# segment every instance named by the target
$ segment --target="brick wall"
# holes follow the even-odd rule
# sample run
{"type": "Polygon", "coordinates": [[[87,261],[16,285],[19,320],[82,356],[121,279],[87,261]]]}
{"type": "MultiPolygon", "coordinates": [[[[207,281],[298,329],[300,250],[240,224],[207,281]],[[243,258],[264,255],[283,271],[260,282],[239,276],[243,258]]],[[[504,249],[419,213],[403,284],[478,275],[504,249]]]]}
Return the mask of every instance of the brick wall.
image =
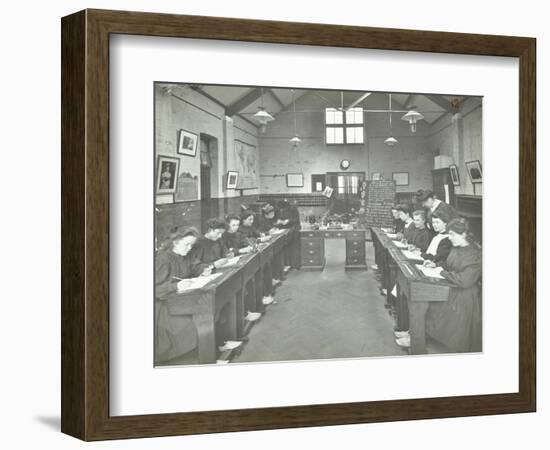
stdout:
{"type": "Polygon", "coordinates": [[[368,183],[366,207],[365,212],[366,226],[389,227],[393,225],[393,217],[391,213],[391,208],[395,201],[396,190],[394,182],[389,180],[373,180],[368,183]]]}

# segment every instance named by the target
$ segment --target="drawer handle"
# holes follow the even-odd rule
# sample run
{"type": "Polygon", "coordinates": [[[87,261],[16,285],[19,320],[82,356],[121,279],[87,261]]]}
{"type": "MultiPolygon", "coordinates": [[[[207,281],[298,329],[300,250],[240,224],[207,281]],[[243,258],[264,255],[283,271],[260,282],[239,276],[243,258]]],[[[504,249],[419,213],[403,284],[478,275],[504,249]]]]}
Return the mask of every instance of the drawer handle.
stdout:
{"type": "Polygon", "coordinates": [[[315,261],[311,260],[308,262],[312,263],[315,261]]]}
{"type": "Polygon", "coordinates": [[[357,242],[353,242],[353,245],[357,246],[359,243],[357,242]]]}
{"type": "Polygon", "coordinates": [[[342,233],[337,233],[337,236],[340,237],[342,236],[342,233]]]}
{"type": "Polygon", "coordinates": [[[307,244],[310,246],[313,246],[313,243],[311,242],[307,244]]]}
{"type": "Polygon", "coordinates": [[[309,251],[310,254],[314,254],[316,252],[312,250],[309,251]]]}

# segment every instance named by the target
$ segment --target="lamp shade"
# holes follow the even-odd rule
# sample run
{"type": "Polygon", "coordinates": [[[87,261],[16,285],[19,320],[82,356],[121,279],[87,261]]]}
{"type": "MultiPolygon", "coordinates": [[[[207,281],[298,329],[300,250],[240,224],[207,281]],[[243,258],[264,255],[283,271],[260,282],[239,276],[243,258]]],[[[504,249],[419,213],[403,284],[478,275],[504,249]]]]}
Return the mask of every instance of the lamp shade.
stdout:
{"type": "Polygon", "coordinates": [[[424,119],[424,116],[420,113],[414,110],[409,110],[401,119],[405,121],[408,121],[411,127],[411,130],[413,133],[416,132],[416,125],[417,121],[424,119]]]}
{"type": "Polygon", "coordinates": [[[388,137],[384,142],[387,146],[391,147],[395,146],[398,142],[398,140],[393,137],[388,137]]]}
{"type": "Polygon", "coordinates": [[[253,116],[253,118],[257,120],[260,124],[264,125],[271,121],[275,120],[273,116],[266,111],[265,108],[260,106],[259,108],[258,106],[258,110],[253,116]]]}
{"type": "Polygon", "coordinates": [[[300,136],[296,135],[294,137],[290,139],[290,142],[294,145],[292,146],[296,147],[303,141],[298,137],[300,136]]]}

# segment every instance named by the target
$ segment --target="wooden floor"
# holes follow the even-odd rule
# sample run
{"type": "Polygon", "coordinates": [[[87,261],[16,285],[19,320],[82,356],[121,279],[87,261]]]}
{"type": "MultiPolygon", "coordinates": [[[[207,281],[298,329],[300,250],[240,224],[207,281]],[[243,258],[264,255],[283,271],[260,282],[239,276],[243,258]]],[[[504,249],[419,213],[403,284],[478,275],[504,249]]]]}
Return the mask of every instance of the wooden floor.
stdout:
{"type": "MultiPolygon", "coordinates": [[[[345,242],[338,239],[326,239],[324,245],[328,263],[323,271],[291,271],[281,286],[277,288],[275,297],[277,304],[269,305],[265,314],[250,332],[249,337],[240,354],[233,358],[232,363],[247,362],[300,360],[403,355],[407,354],[395,342],[393,334],[393,322],[384,306],[384,300],[379,291],[379,285],[372,270],[364,271],[344,271],[345,242]]],[[[367,245],[367,259],[369,266],[373,263],[374,253],[370,241],[367,245]]]]}

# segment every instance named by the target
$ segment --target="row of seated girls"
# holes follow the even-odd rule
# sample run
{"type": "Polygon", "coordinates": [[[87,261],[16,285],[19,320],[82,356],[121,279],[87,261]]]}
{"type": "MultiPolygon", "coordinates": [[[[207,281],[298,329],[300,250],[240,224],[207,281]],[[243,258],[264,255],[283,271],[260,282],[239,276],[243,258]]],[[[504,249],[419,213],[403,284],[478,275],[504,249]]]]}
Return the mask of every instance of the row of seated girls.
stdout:
{"type": "MultiPolygon", "coordinates": [[[[155,274],[156,298],[160,299],[167,294],[180,290],[186,286],[190,278],[209,275],[227,263],[230,258],[255,251],[257,243],[269,241],[274,233],[280,229],[289,229],[292,236],[296,234],[300,224],[298,210],[286,201],[279,201],[277,210],[270,204],[265,205],[258,216],[251,210],[242,211],[239,215],[228,215],[225,220],[213,218],[206,221],[205,233],[201,236],[195,227],[186,227],[176,232],[164,249],[157,253],[155,274]]],[[[197,346],[197,334],[191,316],[170,316],[164,308],[156,308],[156,345],[155,358],[157,363],[168,361],[188,353],[197,346]]],[[[274,289],[281,281],[280,277],[264,281],[262,302],[265,306],[274,302],[274,289]]],[[[280,275],[294,268],[296,257],[284,254],[284,263],[280,275]]],[[[257,312],[248,312],[244,320],[255,321],[262,315],[257,312]]],[[[292,252],[292,247],[299,247],[291,244],[288,249],[292,252]]]]}
{"type": "MultiPolygon", "coordinates": [[[[408,249],[416,252],[422,256],[425,266],[433,268],[438,267],[442,268],[440,275],[453,284],[446,302],[411,302],[400,305],[401,313],[394,331],[397,344],[405,348],[411,347],[411,340],[416,348],[425,348],[427,335],[448,352],[478,352],[482,350],[481,327],[482,298],[481,293],[482,258],[481,247],[475,240],[467,220],[458,216],[453,207],[435,198],[433,191],[421,190],[416,195],[418,202],[422,205],[422,209],[414,209],[407,205],[398,205],[392,208],[394,219],[394,231],[399,239],[408,244],[408,249]]],[[[383,290],[383,296],[388,294],[383,290]]]]}

